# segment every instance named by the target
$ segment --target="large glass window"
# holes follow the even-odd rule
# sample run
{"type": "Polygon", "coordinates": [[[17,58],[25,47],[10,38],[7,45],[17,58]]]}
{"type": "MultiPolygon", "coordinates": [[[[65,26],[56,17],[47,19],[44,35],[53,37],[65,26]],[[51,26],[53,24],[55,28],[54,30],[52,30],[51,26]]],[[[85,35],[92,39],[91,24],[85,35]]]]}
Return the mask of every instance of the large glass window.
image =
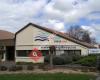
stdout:
{"type": "Polygon", "coordinates": [[[60,55],[64,54],[64,51],[62,50],[57,50],[56,53],[56,55],[60,55]]]}
{"type": "Polygon", "coordinates": [[[42,55],[44,56],[49,55],[49,51],[47,50],[41,50],[42,55]]]}
{"type": "Polygon", "coordinates": [[[71,56],[76,55],[81,55],[81,50],[66,50],[65,49],[64,54],[71,56]]]}
{"type": "Polygon", "coordinates": [[[81,55],[81,50],[75,50],[74,53],[75,51],[75,55],[81,55]]]}
{"type": "Polygon", "coordinates": [[[17,56],[20,57],[28,57],[31,51],[32,50],[18,50],[17,52],[17,56]]]}

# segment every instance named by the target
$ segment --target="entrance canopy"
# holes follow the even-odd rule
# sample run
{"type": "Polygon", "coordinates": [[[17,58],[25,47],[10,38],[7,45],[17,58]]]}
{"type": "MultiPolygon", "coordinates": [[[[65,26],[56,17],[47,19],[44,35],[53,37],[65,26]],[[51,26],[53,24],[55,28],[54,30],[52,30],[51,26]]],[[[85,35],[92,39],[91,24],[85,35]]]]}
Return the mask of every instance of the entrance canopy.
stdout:
{"type": "Polygon", "coordinates": [[[14,60],[14,34],[10,32],[2,30],[0,30],[0,60],[3,61],[8,60],[6,61],[10,60],[14,60]]]}
{"type": "Polygon", "coordinates": [[[2,30],[0,30],[0,46],[14,46],[14,34],[10,32],[2,30]]]}

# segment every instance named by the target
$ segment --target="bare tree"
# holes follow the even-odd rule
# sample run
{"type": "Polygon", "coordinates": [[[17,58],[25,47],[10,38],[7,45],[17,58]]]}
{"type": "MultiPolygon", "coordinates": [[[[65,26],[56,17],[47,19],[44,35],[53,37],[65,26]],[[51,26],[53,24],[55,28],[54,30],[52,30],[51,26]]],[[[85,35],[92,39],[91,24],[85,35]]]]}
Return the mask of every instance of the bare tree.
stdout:
{"type": "Polygon", "coordinates": [[[82,37],[82,41],[84,42],[91,43],[91,41],[90,34],[86,32],[85,31],[82,37]]]}
{"type": "Polygon", "coordinates": [[[71,26],[68,31],[69,36],[76,38],[78,38],[77,32],[78,33],[80,29],[80,27],[76,25],[77,26],[71,26]]]}
{"type": "Polygon", "coordinates": [[[74,38],[80,40],[84,42],[91,43],[93,44],[97,42],[96,41],[95,38],[92,38],[90,37],[91,33],[87,30],[82,29],[79,25],[74,25],[76,26],[72,26],[68,29],[67,34],[70,34],[68,35],[74,38]]]}

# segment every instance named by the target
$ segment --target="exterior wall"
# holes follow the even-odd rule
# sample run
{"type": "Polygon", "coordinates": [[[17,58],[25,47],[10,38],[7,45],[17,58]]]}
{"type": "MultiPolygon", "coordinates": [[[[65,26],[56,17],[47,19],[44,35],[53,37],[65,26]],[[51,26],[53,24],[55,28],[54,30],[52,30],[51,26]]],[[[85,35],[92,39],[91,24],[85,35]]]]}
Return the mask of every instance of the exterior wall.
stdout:
{"type": "Polygon", "coordinates": [[[0,46],[0,59],[1,61],[5,61],[6,53],[6,46],[0,46]],[[2,56],[2,60],[1,58],[2,56]],[[3,48],[2,49],[2,47],[3,47],[3,48]]]}
{"type": "Polygon", "coordinates": [[[43,63],[44,61],[44,57],[42,57],[36,62],[30,58],[28,57],[15,57],[17,58],[16,61],[17,62],[28,62],[39,63],[43,63]]]}
{"type": "Polygon", "coordinates": [[[6,52],[5,54],[4,52],[2,61],[6,61],[6,52]]]}
{"type": "MultiPolygon", "coordinates": [[[[16,45],[15,46],[16,50],[32,50],[34,48],[39,48],[37,49],[41,50],[45,49],[41,47],[43,46],[58,45],[69,46],[67,47],[71,46],[71,47],[67,50],[71,50],[74,48],[70,48],[73,46],[75,46],[75,50],[81,50],[81,55],[88,55],[88,48],[84,47],[85,46],[80,45],[68,40],[66,40],[63,38],[48,32],[38,28],[34,27],[30,25],[30,26],[26,28],[22,31],[16,35],[16,45]],[[44,35],[48,37],[49,38],[49,42],[48,40],[42,41],[35,41],[35,37],[39,35],[44,35]]],[[[20,58],[15,55],[16,59],[16,61],[22,61],[20,60],[25,61],[31,61],[27,58],[28,59],[24,58],[20,58]]],[[[40,62],[44,61],[42,60],[42,58],[40,62]]]]}
{"type": "Polygon", "coordinates": [[[14,39],[8,39],[6,40],[0,40],[0,46],[14,46],[15,42],[14,44],[14,39]]]}
{"type": "Polygon", "coordinates": [[[27,45],[25,46],[36,45],[79,45],[75,43],[68,40],[66,40],[58,36],[54,35],[53,34],[40,29],[32,26],[30,26],[28,27],[22,31],[18,34],[17,33],[16,40],[16,47],[17,45],[20,46],[24,46],[27,45]],[[47,35],[50,39],[50,41],[34,41],[34,37],[39,34],[42,34],[47,35]],[[53,41],[53,39],[51,38],[55,37],[55,36],[61,40],[63,41],[59,43],[58,41],[58,43],[53,41]]]}
{"type": "Polygon", "coordinates": [[[6,61],[6,46],[14,46],[14,39],[7,39],[3,40],[0,40],[0,50],[2,53],[2,51],[1,47],[5,47],[3,49],[4,52],[3,53],[3,59],[0,61],[6,61]]]}

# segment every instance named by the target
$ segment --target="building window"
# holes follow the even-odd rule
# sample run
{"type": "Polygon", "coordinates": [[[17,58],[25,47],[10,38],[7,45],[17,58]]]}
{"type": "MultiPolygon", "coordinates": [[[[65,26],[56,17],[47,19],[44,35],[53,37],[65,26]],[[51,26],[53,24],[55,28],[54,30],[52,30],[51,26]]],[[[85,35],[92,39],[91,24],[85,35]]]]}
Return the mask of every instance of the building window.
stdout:
{"type": "Polygon", "coordinates": [[[42,50],[40,52],[42,53],[42,57],[43,56],[49,55],[49,51],[47,50],[42,50]]]}
{"type": "Polygon", "coordinates": [[[69,50],[68,53],[69,57],[70,56],[76,55],[74,53],[74,50],[69,50]]]}
{"type": "Polygon", "coordinates": [[[81,50],[66,50],[65,49],[64,54],[71,56],[76,55],[81,55],[81,50]]]}
{"type": "Polygon", "coordinates": [[[56,55],[60,55],[64,54],[64,51],[62,50],[57,50],[56,53],[56,55]]]}
{"type": "Polygon", "coordinates": [[[18,50],[17,52],[17,56],[20,57],[28,57],[31,52],[31,50],[18,50]]]}
{"type": "Polygon", "coordinates": [[[81,50],[75,50],[74,53],[75,51],[75,55],[81,55],[81,50]]]}

